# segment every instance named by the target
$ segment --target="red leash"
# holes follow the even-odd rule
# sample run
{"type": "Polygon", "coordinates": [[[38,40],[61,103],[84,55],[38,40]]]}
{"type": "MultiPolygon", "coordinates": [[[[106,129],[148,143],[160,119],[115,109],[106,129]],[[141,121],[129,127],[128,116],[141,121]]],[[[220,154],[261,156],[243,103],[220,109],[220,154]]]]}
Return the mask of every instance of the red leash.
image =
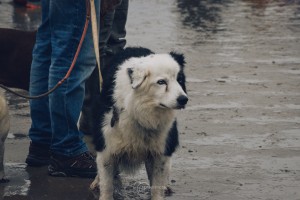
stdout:
{"type": "Polygon", "coordinates": [[[1,88],[5,89],[5,90],[14,94],[17,96],[28,99],[36,99],[41,98],[47,96],[58,88],[70,75],[74,67],[78,57],[80,51],[86,34],[91,16],[91,13],[90,0],[86,0],[86,19],[82,35],[79,43],[74,57],[70,67],[64,78],[63,78],[51,89],[45,93],[35,96],[29,96],[20,94],[1,84],[0,85],[1,88]]]}

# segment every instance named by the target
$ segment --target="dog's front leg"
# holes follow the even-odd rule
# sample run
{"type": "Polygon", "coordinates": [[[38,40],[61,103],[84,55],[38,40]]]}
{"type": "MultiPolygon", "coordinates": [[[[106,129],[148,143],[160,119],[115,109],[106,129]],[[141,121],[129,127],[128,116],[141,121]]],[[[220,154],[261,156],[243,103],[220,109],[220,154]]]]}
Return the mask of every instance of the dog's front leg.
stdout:
{"type": "Polygon", "coordinates": [[[94,180],[90,185],[90,190],[95,190],[99,188],[99,181],[100,181],[98,173],[94,180]]]}
{"type": "Polygon", "coordinates": [[[0,137],[0,183],[3,182],[4,182],[4,139],[3,141],[0,137]]]}
{"type": "MultiPolygon", "coordinates": [[[[9,181],[9,180],[5,178],[4,167],[4,158],[5,144],[5,140],[7,136],[8,132],[8,128],[5,130],[4,128],[4,131],[2,130],[0,130],[0,179],[0,183],[5,183],[9,181]]],[[[2,125],[0,121],[0,128],[1,129],[6,127],[1,126],[2,125]]],[[[9,122],[6,123],[9,124],[9,122]]],[[[7,125],[5,124],[4,124],[5,126],[7,125]]]]}
{"type": "Polygon", "coordinates": [[[151,173],[151,177],[148,177],[150,181],[151,188],[151,192],[152,200],[160,200],[164,199],[164,193],[167,187],[166,186],[169,174],[170,168],[170,157],[165,156],[161,155],[162,156],[155,156],[153,159],[153,163],[152,165],[148,165],[148,169],[147,170],[149,176],[151,173]]]}
{"type": "Polygon", "coordinates": [[[8,181],[8,179],[5,179],[4,170],[4,157],[5,145],[5,141],[7,137],[9,131],[10,123],[7,104],[2,96],[0,96],[0,183],[4,183],[8,181]]]}
{"type": "Polygon", "coordinates": [[[112,158],[112,156],[108,156],[98,155],[101,153],[98,153],[97,157],[98,173],[100,181],[99,187],[100,191],[100,196],[99,200],[113,200],[113,196],[114,188],[113,184],[115,167],[115,162],[112,158]]]}

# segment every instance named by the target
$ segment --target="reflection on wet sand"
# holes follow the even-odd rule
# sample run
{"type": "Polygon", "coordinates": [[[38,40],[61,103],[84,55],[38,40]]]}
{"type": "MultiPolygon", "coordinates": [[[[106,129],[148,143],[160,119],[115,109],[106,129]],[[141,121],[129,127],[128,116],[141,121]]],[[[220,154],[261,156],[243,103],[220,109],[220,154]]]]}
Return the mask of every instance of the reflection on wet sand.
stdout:
{"type": "Polygon", "coordinates": [[[29,9],[22,7],[14,7],[13,14],[12,19],[13,17],[13,24],[15,24],[15,26],[14,28],[28,31],[35,30],[36,30],[41,21],[40,17],[41,15],[41,11],[39,8],[33,9],[29,9]]]}
{"type": "Polygon", "coordinates": [[[222,30],[218,28],[218,24],[220,23],[222,19],[220,15],[222,11],[222,9],[226,9],[226,5],[232,1],[228,0],[221,0],[223,1],[217,0],[201,1],[193,0],[177,0],[177,6],[181,15],[182,15],[182,21],[183,25],[196,30],[196,31],[207,32],[212,32],[212,33],[222,30]]]}
{"type": "Polygon", "coordinates": [[[73,200],[75,199],[94,200],[96,194],[89,190],[90,179],[71,178],[73,180],[67,181],[71,179],[69,178],[54,178],[47,175],[47,167],[37,168],[27,168],[25,163],[10,163],[6,165],[6,170],[9,175],[14,177],[10,181],[9,185],[0,185],[0,195],[1,199],[6,200],[50,200],[54,199],[61,200],[73,200]],[[73,191],[81,191],[79,192],[71,192],[73,191]]]}
{"type": "Polygon", "coordinates": [[[41,10],[39,7],[33,8],[33,9],[22,6],[15,5],[11,0],[1,0],[0,5],[0,27],[3,28],[10,28],[23,30],[28,31],[32,30],[36,30],[41,20],[41,10]]]}

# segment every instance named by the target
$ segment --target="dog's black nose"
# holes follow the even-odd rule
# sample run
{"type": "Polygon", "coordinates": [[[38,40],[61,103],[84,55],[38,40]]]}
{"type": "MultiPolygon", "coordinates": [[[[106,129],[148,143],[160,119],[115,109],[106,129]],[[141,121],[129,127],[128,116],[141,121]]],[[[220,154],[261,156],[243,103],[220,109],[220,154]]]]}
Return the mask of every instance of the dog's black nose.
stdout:
{"type": "Polygon", "coordinates": [[[188,97],[184,95],[180,95],[177,99],[178,104],[184,106],[182,105],[186,105],[188,101],[188,97]]]}

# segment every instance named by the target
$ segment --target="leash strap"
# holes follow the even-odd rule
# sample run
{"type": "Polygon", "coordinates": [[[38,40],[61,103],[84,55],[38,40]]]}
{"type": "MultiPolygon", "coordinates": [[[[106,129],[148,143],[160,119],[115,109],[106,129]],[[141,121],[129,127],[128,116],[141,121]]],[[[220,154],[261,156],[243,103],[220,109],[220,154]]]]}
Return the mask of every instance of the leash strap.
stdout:
{"type": "Polygon", "coordinates": [[[91,12],[91,18],[92,30],[93,40],[94,48],[96,59],[98,71],[99,77],[99,88],[101,93],[102,88],[103,78],[102,78],[100,62],[99,47],[99,37],[98,39],[99,33],[98,35],[97,21],[95,5],[94,0],[90,0],[91,12]]]}

